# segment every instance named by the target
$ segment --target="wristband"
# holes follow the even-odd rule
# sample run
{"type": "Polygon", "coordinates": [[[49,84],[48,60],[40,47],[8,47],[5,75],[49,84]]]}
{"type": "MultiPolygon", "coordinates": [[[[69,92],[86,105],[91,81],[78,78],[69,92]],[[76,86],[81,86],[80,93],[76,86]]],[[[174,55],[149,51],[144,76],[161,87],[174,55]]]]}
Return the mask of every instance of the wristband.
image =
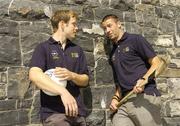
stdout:
{"type": "Polygon", "coordinates": [[[120,97],[116,95],[115,95],[111,98],[117,100],[119,102],[120,101],[120,97]]]}
{"type": "Polygon", "coordinates": [[[143,77],[139,78],[142,80],[147,80],[143,77]]]}

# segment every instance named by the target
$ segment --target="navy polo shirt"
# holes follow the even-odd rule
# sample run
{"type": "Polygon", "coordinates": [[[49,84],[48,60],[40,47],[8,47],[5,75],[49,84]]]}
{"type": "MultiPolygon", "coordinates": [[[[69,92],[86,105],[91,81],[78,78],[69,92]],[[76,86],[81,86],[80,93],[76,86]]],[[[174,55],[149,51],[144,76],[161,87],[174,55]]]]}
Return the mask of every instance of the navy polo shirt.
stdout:
{"type": "MultiPolygon", "coordinates": [[[[85,56],[83,52],[82,48],[73,43],[69,40],[67,42],[65,49],[63,50],[61,45],[51,37],[46,41],[44,42],[39,44],[36,48],[34,52],[30,63],[30,67],[37,67],[41,68],[44,72],[49,69],[51,69],[57,67],[61,67],[66,68],[71,71],[80,74],[87,74],[88,76],[88,70],[85,56]]],[[[42,89],[41,92],[41,119],[45,119],[49,116],[54,113],[65,113],[65,109],[60,96],[49,96],[42,92],[42,89]]],[[[84,103],[83,105],[82,99],[80,95],[80,91],[78,86],[73,83],[72,81],[68,81],[67,84],[67,90],[73,95],[76,100],[78,105],[79,115],[84,116],[86,115],[85,108],[84,103]]]]}
{"type": "MultiPolygon", "coordinates": [[[[147,71],[150,67],[150,64],[148,63],[148,59],[151,58],[155,57],[156,55],[153,49],[149,43],[145,40],[145,38],[140,35],[132,34],[127,33],[125,32],[122,37],[118,42],[119,43],[114,44],[110,56],[110,62],[112,66],[114,74],[114,78],[115,82],[116,85],[121,87],[123,95],[128,91],[132,90],[136,83],[138,79],[139,79],[144,76],[147,71]]],[[[151,95],[156,94],[158,97],[160,94],[158,90],[157,90],[155,81],[153,77],[151,78],[149,78],[148,83],[145,87],[145,88],[144,92],[151,95]]]]}

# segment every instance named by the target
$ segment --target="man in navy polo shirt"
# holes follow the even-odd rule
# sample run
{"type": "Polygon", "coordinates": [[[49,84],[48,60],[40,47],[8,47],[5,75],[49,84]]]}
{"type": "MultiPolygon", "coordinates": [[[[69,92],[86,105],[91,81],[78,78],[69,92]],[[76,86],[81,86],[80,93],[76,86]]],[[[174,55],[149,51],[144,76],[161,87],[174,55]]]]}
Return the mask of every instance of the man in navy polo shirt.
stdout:
{"type": "Polygon", "coordinates": [[[68,10],[60,10],[55,12],[51,19],[51,22],[54,33],[48,40],[44,42],[39,44],[36,48],[33,54],[30,65],[29,76],[30,80],[38,87],[41,89],[40,95],[41,97],[41,118],[44,126],[86,126],[85,120],[84,116],[86,115],[85,108],[80,95],[80,87],[84,87],[88,85],[89,78],[88,75],[88,70],[85,56],[83,52],[82,48],[71,42],[73,38],[74,38],[76,34],[78,29],[77,24],[77,15],[75,12],[68,10]],[[67,80],[67,86],[65,87],[59,85],[47,75],[44,72],[50,69],[54,69],[54,73],[56,78],[60,78],[63,80],[67,80]],[[48,94],[44,92],[49,92],[57,95],[55,96],[48,95],[48,94]]]}
{"type": "Polygon", "coordinates": [[[113,69],[116,88],[115,93],[113,97],[110,105],[110,109],[115,113],[112,119],[112,125],[115,126],[161,126],[160,109],[160,93],[156,87],[156,83],[155,82],[154,77],[150,77],[146,86],[144,87],[139,87],[140,83],[150,76],[153,71],[159,67],[160,61],[153,49],[150,45],[145,39],[145,38],[140,35],[134,34],[130,34],[126,32],[123,32],[121,24],[117,16],[115,15],[108,15],[103,18],[101,25],[103,29],[106,35],[112,42],[113,46],[112,50],[110,54],[110,62],[113,69]],[[133,90],[135,94],[125,103],[118,108],[117,109],[117,105],[121,98],[127,94],[130,90],[133,90]]]}

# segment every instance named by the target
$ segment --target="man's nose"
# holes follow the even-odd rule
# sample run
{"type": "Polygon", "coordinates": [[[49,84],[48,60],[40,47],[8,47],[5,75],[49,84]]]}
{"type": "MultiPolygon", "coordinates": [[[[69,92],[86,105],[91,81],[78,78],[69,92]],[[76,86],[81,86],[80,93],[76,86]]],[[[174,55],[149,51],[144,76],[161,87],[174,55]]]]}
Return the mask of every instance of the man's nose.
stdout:
{"type": "Polygon", "coordinates": [[[108,27],[105,32],[107,35],[110,31],[110,29],[108,27]]]}

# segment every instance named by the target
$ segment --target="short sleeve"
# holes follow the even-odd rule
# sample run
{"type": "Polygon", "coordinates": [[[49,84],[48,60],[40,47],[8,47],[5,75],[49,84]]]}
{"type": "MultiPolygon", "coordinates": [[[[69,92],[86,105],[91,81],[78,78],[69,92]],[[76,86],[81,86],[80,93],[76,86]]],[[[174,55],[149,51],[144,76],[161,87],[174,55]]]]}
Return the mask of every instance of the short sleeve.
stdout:
{"type": "Polygon", "coordinates": [[[84,53],[82,49],[80,49],[80,54],[79,61],[80,59],[79,63],[80,67],[79,65],[79,74],[85,74],[89,75],[89,71],[88,70],[86,58],[84,53]]]}
{"type": "Polygon", "coordinates": [[[38,67],[44,71],[45,71],[46,58],[46,54],[45,49],[44,49],[42,44],[39,44],[35,49],[33,53],[32,57],[30,61],[29,67],[31,68],[32,67],[38,67]]]}
{"type": "Polygon", "coordinates": [[[150,44],[143,36],[139,35],[137,38],[136,47],[138,48],[136,50],[140,56],[141,57],[146,60],[149,60],[147,59],[152,58],[156,56],[156,52],[155,54],[154,50],[150,44]]]}

